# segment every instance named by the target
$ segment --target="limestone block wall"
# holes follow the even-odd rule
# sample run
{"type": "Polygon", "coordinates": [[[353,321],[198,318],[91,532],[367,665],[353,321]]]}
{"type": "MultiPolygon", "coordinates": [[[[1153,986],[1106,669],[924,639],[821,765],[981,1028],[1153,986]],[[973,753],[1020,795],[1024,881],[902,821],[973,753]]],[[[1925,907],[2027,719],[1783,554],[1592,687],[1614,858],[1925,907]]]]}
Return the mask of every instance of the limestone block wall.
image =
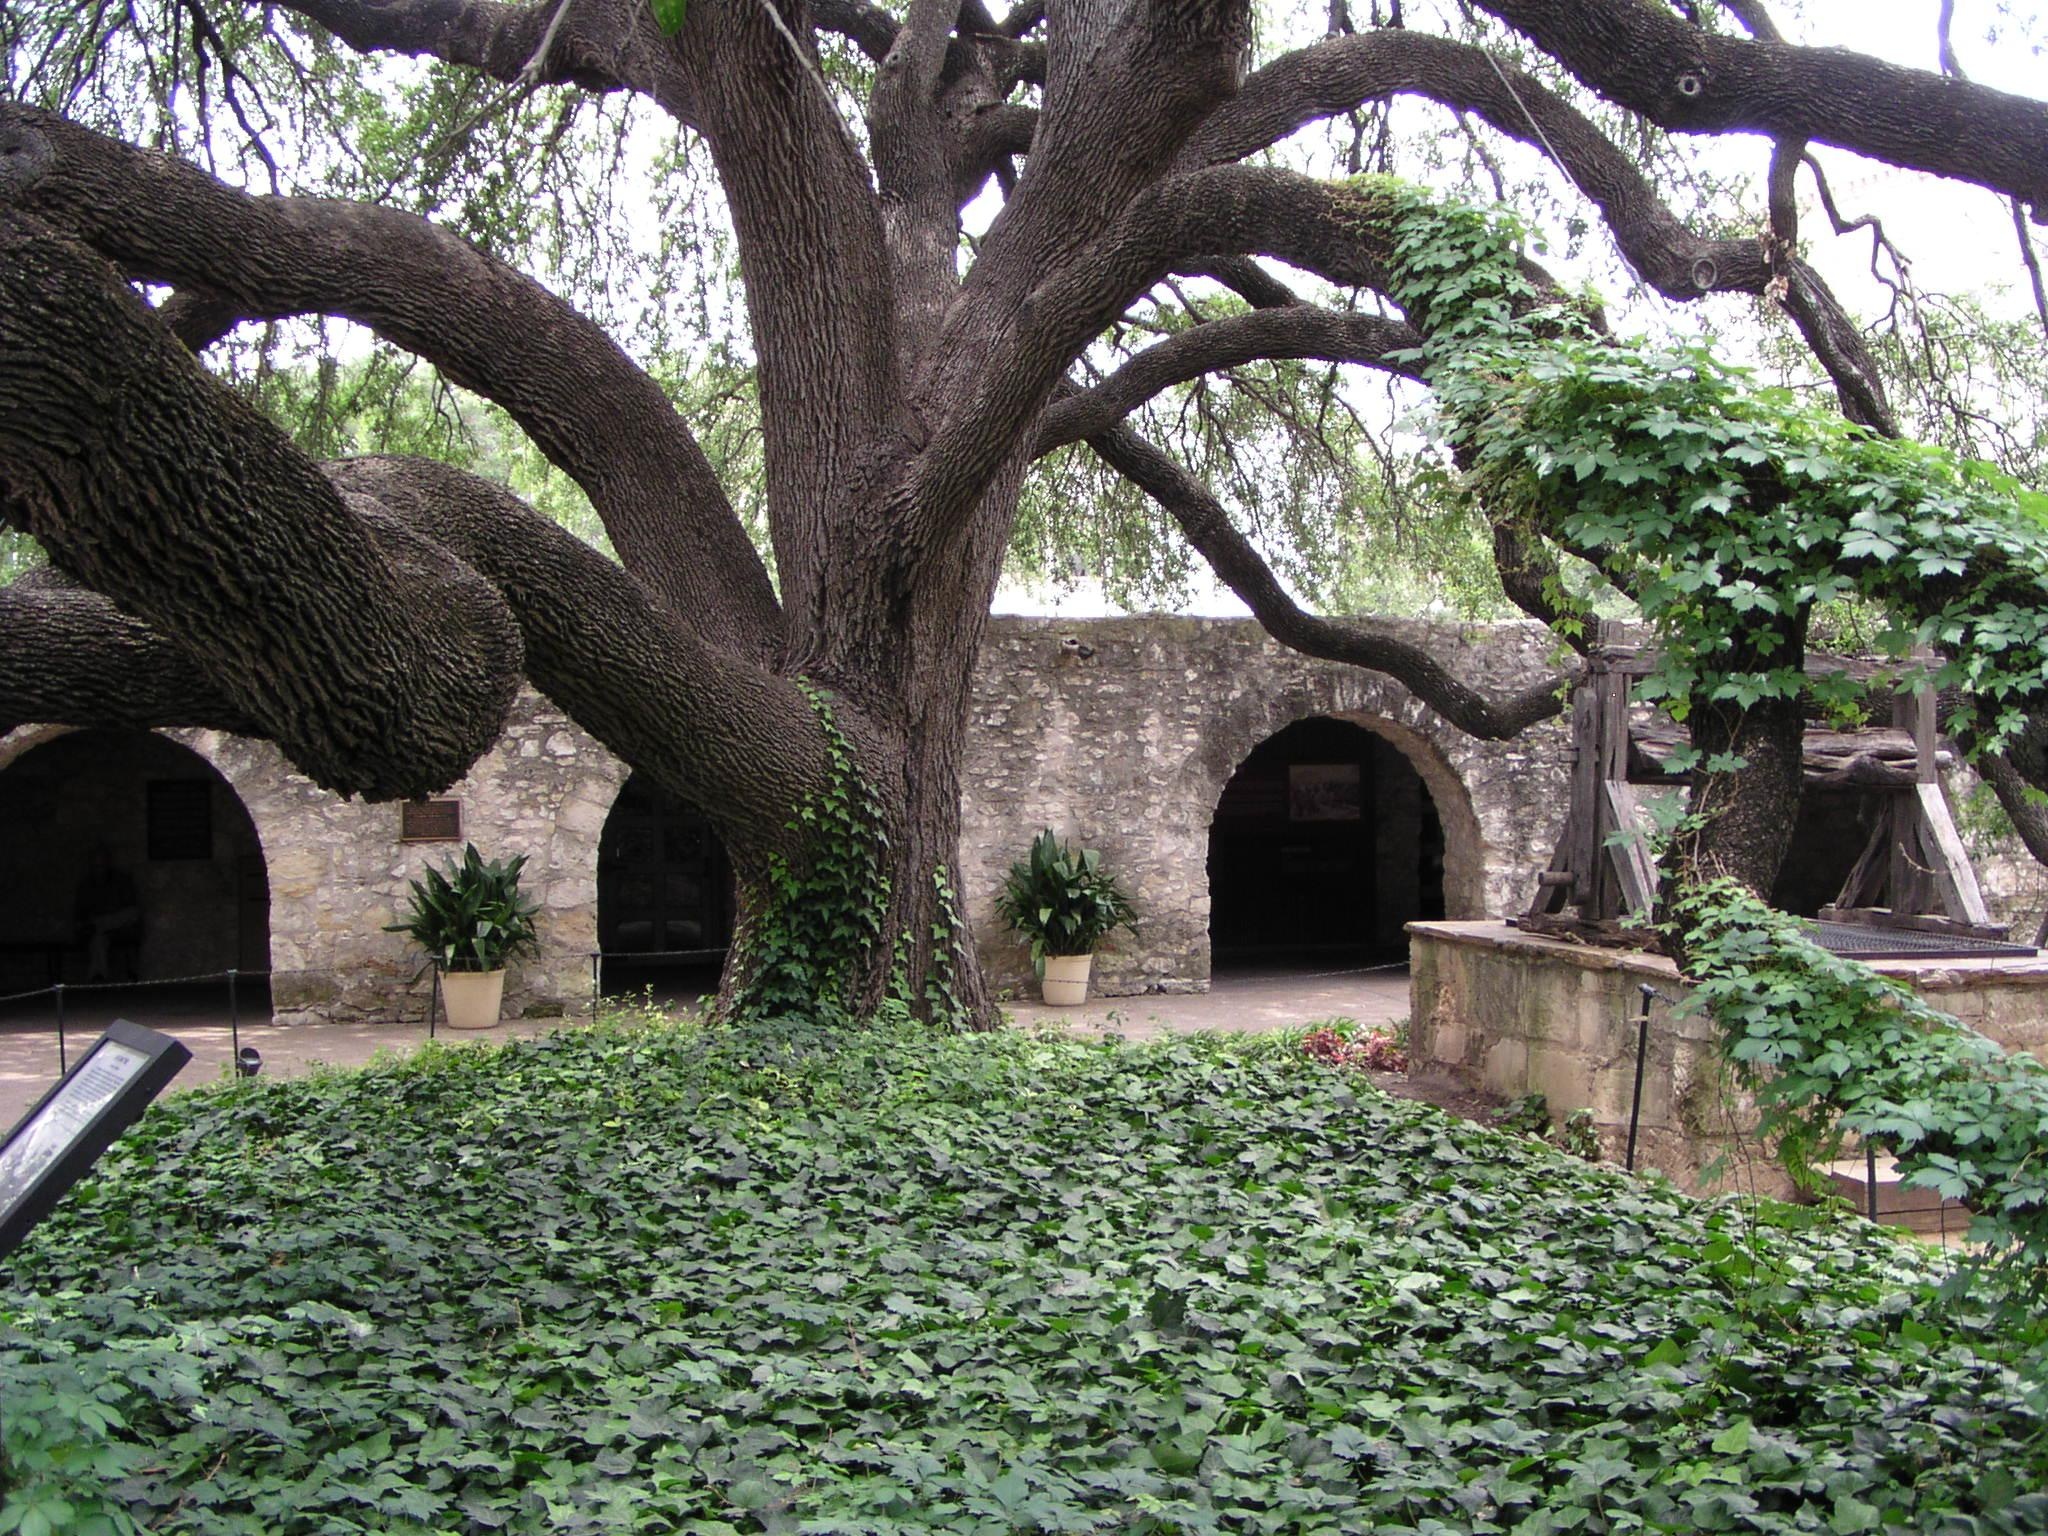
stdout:
{"type": "MultiPolygon", "coordinates": [[[[963,783],[963,914],[997,985],[1024,992],[1031,984],[1024,951],[993,915],[1002,876],[1042,825],[1104,851],[1137,897],[1142,928],[1099,962],[1097,989],[1108,994],[1204,989],[1210,974],[1207,838],[1217,802],[1237,766],[1266,739],[1306,717],[1337,716],[1371,729],[1415,768],[1443,824],[1446,916],[1464,918],[1519,911],[1560,830],[1566,800],[1565,726],[1552,720],[1507,743],[1478,741],[1449,726],[1400,686],[1375,674],[1310,659],[1276,644],[1252,621],[1143,617],[1083,622],[997,618],[978,662],[963,783]]],[[[383,930],[403,904],[408,881],[461,846],[400,841],[400,807],[345,802],[313,786],[268,745],[207,731],[161,732],[211,765],[247,809],[262,847],[270,891],[268,948],[277,1012],[286,1021],[420,1016],[426,999],[404,940],[383,930]]],[[[513,973],[508,1008],[543,1013],[587,1006],[589,952],[597,946],[597,845],[627,770],[544,698],[523,693],[503,738],[450,793],[462,802],[464,834],[491,855],[527,854],[527,887],[542,903],[543,954],[513,973]]],[[[1416,624],[1402,627],[1467,680],[1494,693],[1523,688],[1550,673],[1549,638],[1538,626],[1416,624]]],[[[1954,786],[1994,909],[2016,913],[2027,937],[2048,889],[2037,865],[1972,822],[1967,775],[1954,786]]],[[[0,770],[61,731],[29,726],[0,738],[0,770]]],[[[1977,1021],[1987,1017],[1968,984],[1925,983],[1977,1021]]]]}
{"type": "MultiPolygon", "coordinates": [[[[204,730],[160,732],[210,764],[240,799],[255,827],[269,879],[268,961],[278,1022],[424,1017],[428,984],[413,982],[422,962],[402,936],[383,931],[403,907],[410,879],[460,853],[461,843],[407,843],[400,841],[400,807],[342,800],[299,774],[271,744],[204,730]]],[[[510,1013],[554,1013],[589,996],[587,952],[595,947],[597,839],[625,770],[544,699],[524,694],[503,737],[449,793],[463,804],[463,834],[489,855],[528,854],[525,889],[541,903],[542,954],[515,966],[508,977],[507,1008],[510,1013]]],[[[0,770],[62,730],[29,726],[0,739],[0,770]]]]}
{"type": "MultiPolygon", "coordinates": [[[[1512,1099],[1540,1091],[1557,1119],[1580,1108],[1590,1110],[1607,1159],[1622,1162],[1633,1095],[1641,985],[1655,986],[1668,1000],[1679,995],[1675,966],[1667,959],[1533,938],[1497,922],[1411,924],[1410,1075],[1418,1081],[1444,1083],[1512,1099]]],[[[1754,1124],[1754,1107],[1732,1097],[1713,1045],[1711,1023],[1661,1001],[1653,1003],[1636,1167],[1659,1170],[1688,1189],[1738,1187],[1789,1198],[1793,1187],[1780,1168],[1737,1134],[1754,1124]],[[1711,1181],[1702,1174],[1717,1159],[1728,1160],[1727,1174],[1711,1181]]]]}
{"type": "MultiPolygon", "coordinates": [[[[419,1015],[426,1005],[426,983],[413,983],[421,962],[402,936],[382,931],[404,909],[409,881],[460,854],[461,843],[408,843],[400,841],[400,807],[340,800],[294,771],[270,745],[211,733],[172,732],[214,762],[247,804],[265,848],[270,871],[273,1007],[280,1022],[419,1015]]],[[[540,903],[541,955],[515,964],[508,978],[506,1009],[512,1014],[556,1012],[588,994],[588,952],[596,947],[596,860],[598,835],[625,770],[544,698],[524,694],[503,737],[448,794],[463,804],[463,834],[491,858],[526,853],[525,890],[540,903]]]]}
{"type": "MultiPolygon", "coordinates": [[[[1633,1095],[1641,985],[1648,983],[1663,995],[1652,1004],[1638,1151],[1638,1168],[1656,1168],[1689,1188],[1738,1188],[1789,1197],[1791,1181],[1751,1138],[1755,1106],[1728,1083],[1707,1018],[1673,1007],[1687,992],[1666,958],[1550,941],[1487,921],[1411,924],[1411,1075],[1513,1098],[1541,1091],[1555,1116],[1588,1108],[1611,1160],[1623,1157],[1633,1095]],[[1711,1180],[1704,1171],[1719,1160],[1726,1168],[1711,1180]]],[[[1873,968],[1912,987],[1930,1004],[1963,1020],[2004,1047],[2041,1054],[2048,1048],[2048,960],[1979,961],[1878,961],[1873,968]]]]}
{"type": "MultiPolygon", "coordinates": [[[[1097,960],[1096,989],[1105,994],[1203,990],[1209,979],[1207,844],[1214,807],[1236,767],[1263,741],[1298,720],[1326,714],[1352,720],[1389,740],[1421,775],[1446,831],[1446,914],[1470,917],[1523,905],[1561,827],[1566,783],[1564,726],[1549,721],[1510,743],[1480,742],[1448,725],[1400,685],[1382,676],[1306,657],[1279,645],[1252,621],[1149,616],[1084,622],[1010,618],[994,622],[979,664],[964,781],[962,852],[966,915],[994,983],[1022,990],[1031,984],[1026,954],[993,913],[1003,875],[1042,826],[1102,851],[1132,890],[1141,914],[1140,934],[1097,960]]],[[[1496,693],[1526,687],[1548,674],[1548,636],[1538,625],[1417,624],[1409,632],[1469,682],[1496,693]]]]}

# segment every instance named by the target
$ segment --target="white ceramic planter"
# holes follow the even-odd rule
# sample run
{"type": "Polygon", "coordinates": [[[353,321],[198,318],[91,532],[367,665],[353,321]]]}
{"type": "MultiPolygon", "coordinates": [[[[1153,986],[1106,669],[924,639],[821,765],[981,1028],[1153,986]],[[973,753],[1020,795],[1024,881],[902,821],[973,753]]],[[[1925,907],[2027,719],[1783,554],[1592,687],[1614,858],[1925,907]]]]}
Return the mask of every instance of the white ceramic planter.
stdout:
{"type": "Polygon", "coordinates": [[[1092,965],[1092,953],[1075,956],[1049,956],[1045,957],[1042,991],[1044,1003],[1055,1006],[1074,1006],[1086,1002],[1092,965]]]}
{"type": "Polygon", "coordinates": [[[488,972],[442,972],[441,983],[447,1024],[452,1029],[477,1030],[494,1028],[499,1023],[506,972],[500,969],[488,972]]]}

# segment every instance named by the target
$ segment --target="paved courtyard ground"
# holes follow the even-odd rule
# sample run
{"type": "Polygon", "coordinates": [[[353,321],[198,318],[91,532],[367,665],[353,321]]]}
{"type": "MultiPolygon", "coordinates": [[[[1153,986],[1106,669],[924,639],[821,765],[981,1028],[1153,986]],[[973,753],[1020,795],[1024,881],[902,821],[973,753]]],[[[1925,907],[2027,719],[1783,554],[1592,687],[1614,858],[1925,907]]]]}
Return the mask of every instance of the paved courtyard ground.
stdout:
{"type": "MultiPolygon", "coordinates": [[[[1408,970],[1400,966],[1333,972],[1264,972],[1221,975],[1208,993],[1097,999],[1076,1008],[1050,1008],[1035,1002],[1006,1005],[1013,1022],[1025,1026],[1051,1024],[1142,1039],[1165,1033],[1268,1031],[1339,1016],[1373,1024],[1405,1018],[1409,1012],[1408,970]]],[[[110,1019],[123,1016],[178,1037],[194,1054],[170,1091],[216,1082],[231,1070],[236,1037],[222,987],[150,987],[121,992],[68,992],[66,1037],[72,1056],[95,1040],[110,1019]]],[[[261,1052],[264,1075],[296,1075],[319,1068],[361,1065],[381,1053],[408,1054],[427,1040],[426,1026],[418,1022],[272,1026],[261,996],[252,994],[245,1006],[257,1022],[243,1022],[238,1041],[261,1052]]],[[[0,1005],[0,1131],[12,1126],[59,1075],[59,1052],[53,1016],[47,997],[0,1005]]],[[[577,1021],[516,1020],[474,1035],[441,1029],[440,1039],[457,1044],[539,1034],[577,1021]]]]}

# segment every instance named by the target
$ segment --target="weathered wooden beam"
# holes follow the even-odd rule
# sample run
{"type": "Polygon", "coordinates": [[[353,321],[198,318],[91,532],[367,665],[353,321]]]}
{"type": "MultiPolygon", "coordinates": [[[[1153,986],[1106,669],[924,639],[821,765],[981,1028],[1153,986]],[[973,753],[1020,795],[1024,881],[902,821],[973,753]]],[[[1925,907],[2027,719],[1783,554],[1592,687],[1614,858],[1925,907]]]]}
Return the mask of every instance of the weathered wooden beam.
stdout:
{"type": "Polygon", "coordinates": [[[1633,787],[1619,779],[1607,779],[1603,786],[1606,803],[1621,839],[1606,848],[1617,875],[1622,902],[1630,916],[1647,915],[1655,905],[1658,881],[1647,838],[1641,831],[1640,805],[1633,787]]]}
{"type": "Polygon", "coordinates": [[[1922,848],[1942,905],[1950,917],[1975,926],[1989,926],[1991,921],[1970,857],[1952,817],[1944,791],[1938,781],[1919,783],[1914,801],[1922,822],[1922,848]]]}
{"type": "MultiPolygon", "coordinates": [[[[1834,789],[1910,790],[1922,780],[1918,745],[1907,731],[1897,727],[1879,727],[1856,732],[1810,729],[1804,739],[1804,781],[1809,788],[1834,789]]],[[[1660,720],[1647,725],[1639,722],[1631,730],[1627,781],[1640,785],[1672,786],[1691,783],[1690,773],[1670,773],[1662,762],[1686,740],[1681,726],[1660,720]]],[[[1932,756],[1936,773],[1955,765],[1953,753],[1937,749],[1932,756]]]]}

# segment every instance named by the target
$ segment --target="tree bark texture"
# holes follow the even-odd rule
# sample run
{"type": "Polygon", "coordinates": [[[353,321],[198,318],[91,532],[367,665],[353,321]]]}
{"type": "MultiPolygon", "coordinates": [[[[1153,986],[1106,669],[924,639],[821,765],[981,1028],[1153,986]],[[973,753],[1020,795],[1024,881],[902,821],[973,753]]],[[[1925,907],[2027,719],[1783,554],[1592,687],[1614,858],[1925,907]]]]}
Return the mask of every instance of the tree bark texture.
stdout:
{"type": "Polygon", "coordinates": [[[498,738],[523,666],[517,630],[495,591],[424,540],[379,545],[280,431],[201,369],[101,259],[32,218],[0,209],[0,516],[37,537],[59,568],[167,636],[181,637],[208,680],[320,782],[342,794],[413,795],[457,779],[498,738]]]}

